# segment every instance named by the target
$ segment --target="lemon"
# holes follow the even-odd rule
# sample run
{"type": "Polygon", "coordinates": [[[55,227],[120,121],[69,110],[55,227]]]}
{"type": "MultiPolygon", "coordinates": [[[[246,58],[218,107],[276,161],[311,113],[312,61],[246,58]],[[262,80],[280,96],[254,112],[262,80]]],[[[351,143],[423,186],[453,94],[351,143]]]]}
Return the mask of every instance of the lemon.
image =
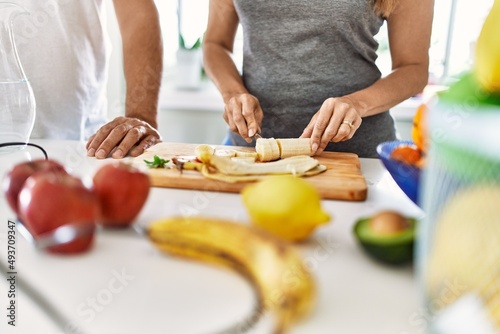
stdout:
{"type": "Polygon", "coordinates": [[[272,176],[249,186],[245,187],[241,193],[244,204],[253,223],[268,231],[285,239],[292,241],[298,241],[306,239],[315,229],[319,225],[324,224],[330,221],[330,216],[321,209],[321,198],[316,188],[306,181],[297,177],[291,176],[272,176]]]}

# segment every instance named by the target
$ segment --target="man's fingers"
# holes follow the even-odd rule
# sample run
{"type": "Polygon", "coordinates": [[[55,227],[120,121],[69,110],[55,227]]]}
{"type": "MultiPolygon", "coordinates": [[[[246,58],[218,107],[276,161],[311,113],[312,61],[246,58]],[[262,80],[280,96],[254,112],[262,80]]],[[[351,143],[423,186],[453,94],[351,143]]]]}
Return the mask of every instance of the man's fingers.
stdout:
{"type": "Polygon", "coordinates": [[[146,133],[146,130],[144,126],[136,126],[129,129],[112,154],[112,157],[116,159],[120,159],[124,157],[133,147],[136,143],[140,141],[146,133]]]}
{"type": "Polygon", "coordinates": [[[129,155],[132,157],[136,157],[143,153],[146,149],[160,142],[159,138],[153,135],[148,135],[143,139],[136,145],[129,150],[129,155]]]}
{"type": "MultiPolygon", "coordinates": [[[[99,159],[103,159],[108,157],[112,150],[126,137],[128,133],[133,127],[133,125],[125,123],[119,125],[112,130],[106,138],[100,145],[95,153],[95,157],[99,159]]],[[[122,151],[123,157],[128,151],[122,151]]],[[[120,151],[119,153],[114,152],[116,156],[120,155],[120,151]]]]}
{"type": "Polygon", "coordinates": [[[118,117],[110,122],[104,125],[94,134],[90,137],[87,143],[86,147],[87,151],[87,155],[90,157],[94,157],[97,152],[102,144],[109,135],[117,126],[126,123],[126,117],[118,117]]]}
{"type": "Polygon", "coordinates": [[[161,141],[161,137],[158,131],[146,122],[136,118],[124,117],[118,117],[100,128],[97,133],[91,136],[87,144],[87,156],[94,156],[98,159],[102,159],[107,158],[111,153],[113,158],[123,158],[128,154],[136,156],[142,153],[144,149],[161,141]]]}

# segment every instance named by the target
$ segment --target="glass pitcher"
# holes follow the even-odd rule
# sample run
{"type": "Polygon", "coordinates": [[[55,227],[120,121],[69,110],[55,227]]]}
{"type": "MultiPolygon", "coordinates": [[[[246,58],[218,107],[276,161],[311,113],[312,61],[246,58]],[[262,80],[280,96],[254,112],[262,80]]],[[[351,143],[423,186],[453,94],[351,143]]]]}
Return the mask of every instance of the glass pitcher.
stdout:
{"type": "Polygon", "coordinates": [[[27,143],[30,137],[33,127],[35,119],[35,111],[36,107],[34,95],[30,84],[25,74],[18,55],[13,30],[13,21],[18,15],[29,14],[24,8],[16,4],[7,2],[0,2],[0,153],[13,151],[23,148],[22,143],[27,143]],[[9,143],[19,143],[15,146],[5,146],[9,143]]]}

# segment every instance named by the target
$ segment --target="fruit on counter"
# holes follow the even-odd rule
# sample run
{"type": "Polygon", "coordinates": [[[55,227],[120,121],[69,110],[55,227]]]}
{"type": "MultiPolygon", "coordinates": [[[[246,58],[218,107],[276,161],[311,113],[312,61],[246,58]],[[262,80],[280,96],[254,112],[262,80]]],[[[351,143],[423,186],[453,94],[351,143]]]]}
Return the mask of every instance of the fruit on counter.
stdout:
{"type": "Polygon", "coordinates": [[[415,236],[416,219],[408,218],[398,212],[391,210],[384,210],[370,217],[361,219],[357,221],[354,227],[354,235],[367,253],[376,259],[389,264],[401,264],[410,262],[413,258],[413,252],[415,236]]]}
{"type": "Polygon", "coordinates": [[[427,154],[429,145],[429,140],[427,130],[427,119],[429,108],[425,102],[419,105],[413,118],[413,122],[411,132],[411,136],[412,140],[416,146],[423,154],[427,154]]]}
{"type": "Polygon", "coordinates": [[[419,168],[422,161],[422,154],[420,150],[414,145],[407,144],[409,145],[404,145],[398,146],[391,151],[390,158],[392,159],[406,164],[413,165],[419,168]]]}
{"type": "Polygon", "coordinates": [[[314,153],[311,146],[310,138],[287,138],[283,139],[267,138],[257,138],[255,149],[258,155],[260,161],[271,161],[284,158],[303,155],[308,156],[312,156],[314,153]]]}
{"type": "Polygon", "coordinates": [[[241,193],[242,199],[251,220],[254,224],[278,236],[291,241],[300,241],[305,239],[310,236],[317,227],[330,221],[330,217],[321,207],[321,198],[316,188],[305,180],[292,176],[274,176],[260,181],[244,188],[241,193]]]}
{"type": "Polygon", "coordinates": [[[150,183],[149,176],[137,168],[125,163],[116,162],[106,164],[97,170],[93,177],[94,190],[98,197],[101,209],[100,222],[103,226],[118,227],[125,227],[131,225],[144,205],[148,197],[150,189],[150,183]]]}
{"type": "Polygon", "coordinates": [[[489,316],[500,331],[500,208],[500,184],[495,184],[479,184],[460,190],[444,204],[440,213],[435,220],[435,230],[427,261],[425,285],[430,296],[440,300],[444,306],[452,303],[462,295],[474,294],[482,298],[484,305],[489,310],[489,316]],[[449,293],[451,283],[456,285],[460,288],[452,288],[454,293],[449,293]]]}
{"type": "Polygon", "coordinates": [[[39,172],[46,173],[60,173],[67,174],[65,168],[58,162],[54,160],[44,160],[40,159],[40,160],[27,161],[16,165],[5,175],[3,182],[3,190],[5,194],[7,202],[14,212],[18,215],[18,196],[27,178],[34,174],[39,172]]]}
{"type": "Polygon", "coordinates": [[[19,216],[25,226],[35,238],[45,233],[50,232],[63,225],[70,224],[88,224],[92,226],[91,232],[65,244],[48,247],[47,250],[57,253],[78,253],[87,250],[92,244],[94,236],[95,225],[99,212],[99,204],[95,193],[84,185],[79,178],[63,173],[35,173],[26,180],[19,194],[18,206],[19,216]]]}
{"type": "Polygon", "coordinates": [[[192,217],[175,217],[152,222],[147,229],[147,235],[157,248],[171,254],[230,267],[237,270],[252,282],[259,296],[259,315],[264,311],[272,311],[275,317],[275,333],[284,333],[291,323],[307,315],[314,305],[316,296],[315,283],[311,274],[304,265],[300,254],[287,242],[253,226],[218,219],[190,216],[192,217]]]}
{"type": "Polygon", "coordinates": [[[500,0],[495,0],[491,9],[484,23],[476,43],[474,71],[475,76],[481,87],[485,90],[490,93],[500,94],[500,40],[498,36],[500,29],[500,0]]]}

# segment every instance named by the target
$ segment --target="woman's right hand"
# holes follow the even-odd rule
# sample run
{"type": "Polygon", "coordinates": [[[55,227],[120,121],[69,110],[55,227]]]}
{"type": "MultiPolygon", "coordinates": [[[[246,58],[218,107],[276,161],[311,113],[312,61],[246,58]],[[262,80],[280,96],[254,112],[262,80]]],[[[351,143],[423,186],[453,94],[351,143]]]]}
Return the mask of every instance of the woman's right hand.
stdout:
{"type": "Polygon", "coordinates": [[[231,96],[226,100],[224,113],[223,115],[224,119],[232,131],[239,134],[243,139],[249,143],[253,140],[254,135],[261,132],[261,125],[263,117],[263,112],[257,98],[251,94],[245,93],[242,93],[231,96]]]}

